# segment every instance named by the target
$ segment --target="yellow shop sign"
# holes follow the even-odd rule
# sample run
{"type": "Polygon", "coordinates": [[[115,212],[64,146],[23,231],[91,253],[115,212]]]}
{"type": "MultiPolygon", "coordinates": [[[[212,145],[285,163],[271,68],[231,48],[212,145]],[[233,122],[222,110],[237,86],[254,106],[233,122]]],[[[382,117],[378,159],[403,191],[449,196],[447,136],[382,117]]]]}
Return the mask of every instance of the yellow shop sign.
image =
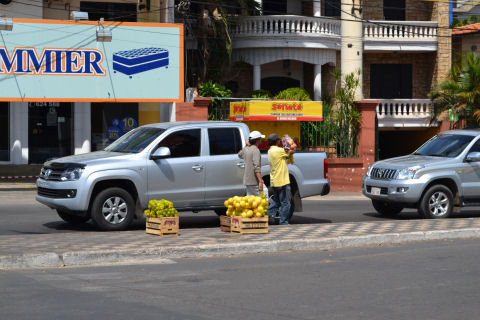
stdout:
{"type": "Polygon", "coordinates": [[[323,106],[322,102],[314,101],[242,101],[238,102],[230,102],[230,121],[250,121],[254,120],[261,121],[269,120],[282,121],[323,121],[323,106]]]}

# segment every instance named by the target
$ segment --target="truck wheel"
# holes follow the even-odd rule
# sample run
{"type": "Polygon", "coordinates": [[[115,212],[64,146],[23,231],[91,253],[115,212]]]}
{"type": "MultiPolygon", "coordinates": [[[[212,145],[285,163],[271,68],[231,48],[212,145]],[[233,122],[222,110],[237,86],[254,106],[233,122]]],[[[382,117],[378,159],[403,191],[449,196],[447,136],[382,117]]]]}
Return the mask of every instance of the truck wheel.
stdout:
{"type": "Polygon", "coordinates": [[[215,209],[214,212],[219,216],[226,215],[226,213],[227,209],[225,208],[223,209],[215,209]]]}
{"type": "Polygon", "coordinates": [[[90,217],[88,216],[84,216],[74,215],[68,212],[68,211],[57,209],[57,213],[62,220],[71,224],[76,225],[82,224],[90,220],[90,217]]]}
{"type": "Polygon", "coordinates": [[[419,214],[427,218],[437,219],[441,218],[445,218],[449,217],[453,210],[453,195],[450,189],[443,185],[434,185],[427,190],[421,199],[418,209],[419,214]]]}
{"type": "Polygon", "coordinates": [[[93,222],[101,229],[107,231],[112,231],[123,230],[127,228],[133,220],[135,213],[135,204],[131,195],[125,190],[121,188],[109,188],[100,192],[93,201],[91,209],[91,214],[93,222]]]}
{"type": "Polygon", "coordinates": [[[401,205],[390,202],[377,200],[372,199],[372,204],[376,211],[382,215],[389,216],[395,215],[399,213],[404,209],[401,205]]]}

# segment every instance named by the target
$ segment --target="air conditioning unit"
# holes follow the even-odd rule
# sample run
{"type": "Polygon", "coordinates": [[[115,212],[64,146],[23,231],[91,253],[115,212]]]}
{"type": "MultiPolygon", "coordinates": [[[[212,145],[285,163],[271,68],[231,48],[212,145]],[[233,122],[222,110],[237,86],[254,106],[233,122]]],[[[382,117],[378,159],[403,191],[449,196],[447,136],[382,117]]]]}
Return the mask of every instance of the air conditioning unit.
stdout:
{"type": "Polygon", "coordinates": [[[89,19],[88,12],[76,11],[72,11],[70,15],[72,21],[73,20],[77,21],[80,20],[87,20],[89,19]]]}

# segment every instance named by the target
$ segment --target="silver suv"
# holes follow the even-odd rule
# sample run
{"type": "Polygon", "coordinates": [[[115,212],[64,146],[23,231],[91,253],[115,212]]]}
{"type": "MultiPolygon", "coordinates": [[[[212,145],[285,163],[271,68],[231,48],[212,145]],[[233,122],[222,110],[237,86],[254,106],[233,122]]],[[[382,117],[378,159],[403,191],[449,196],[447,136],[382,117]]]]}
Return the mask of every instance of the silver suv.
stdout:
{"type": "Polygon", "coordinates": [[[384,215],[392,215],[400,213],[403,208],[416,208],[421,216],[428,218],[445,218],[450,216],[454,207],[475,206],[480,205],[480,130],[474,129],[454,130],[441,133],[430,139],[412,154],[376,162],[369,167],[362,181],[362,191],[364,195],[370,198],[376,211],[384,215]]]}

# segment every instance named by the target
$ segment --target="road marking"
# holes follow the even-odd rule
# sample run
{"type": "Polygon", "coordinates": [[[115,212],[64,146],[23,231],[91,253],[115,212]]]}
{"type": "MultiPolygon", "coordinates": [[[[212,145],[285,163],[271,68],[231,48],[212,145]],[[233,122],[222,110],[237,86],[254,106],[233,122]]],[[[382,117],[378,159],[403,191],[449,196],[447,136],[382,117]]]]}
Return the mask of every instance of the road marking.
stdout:
{"type": "Polygon", "coordinates": [[[15,184],[23,188],[28,189],[32,189],[32,190],[36,188],[26,184],[24,184],[20,182],[15,182],[15,184]]]}

